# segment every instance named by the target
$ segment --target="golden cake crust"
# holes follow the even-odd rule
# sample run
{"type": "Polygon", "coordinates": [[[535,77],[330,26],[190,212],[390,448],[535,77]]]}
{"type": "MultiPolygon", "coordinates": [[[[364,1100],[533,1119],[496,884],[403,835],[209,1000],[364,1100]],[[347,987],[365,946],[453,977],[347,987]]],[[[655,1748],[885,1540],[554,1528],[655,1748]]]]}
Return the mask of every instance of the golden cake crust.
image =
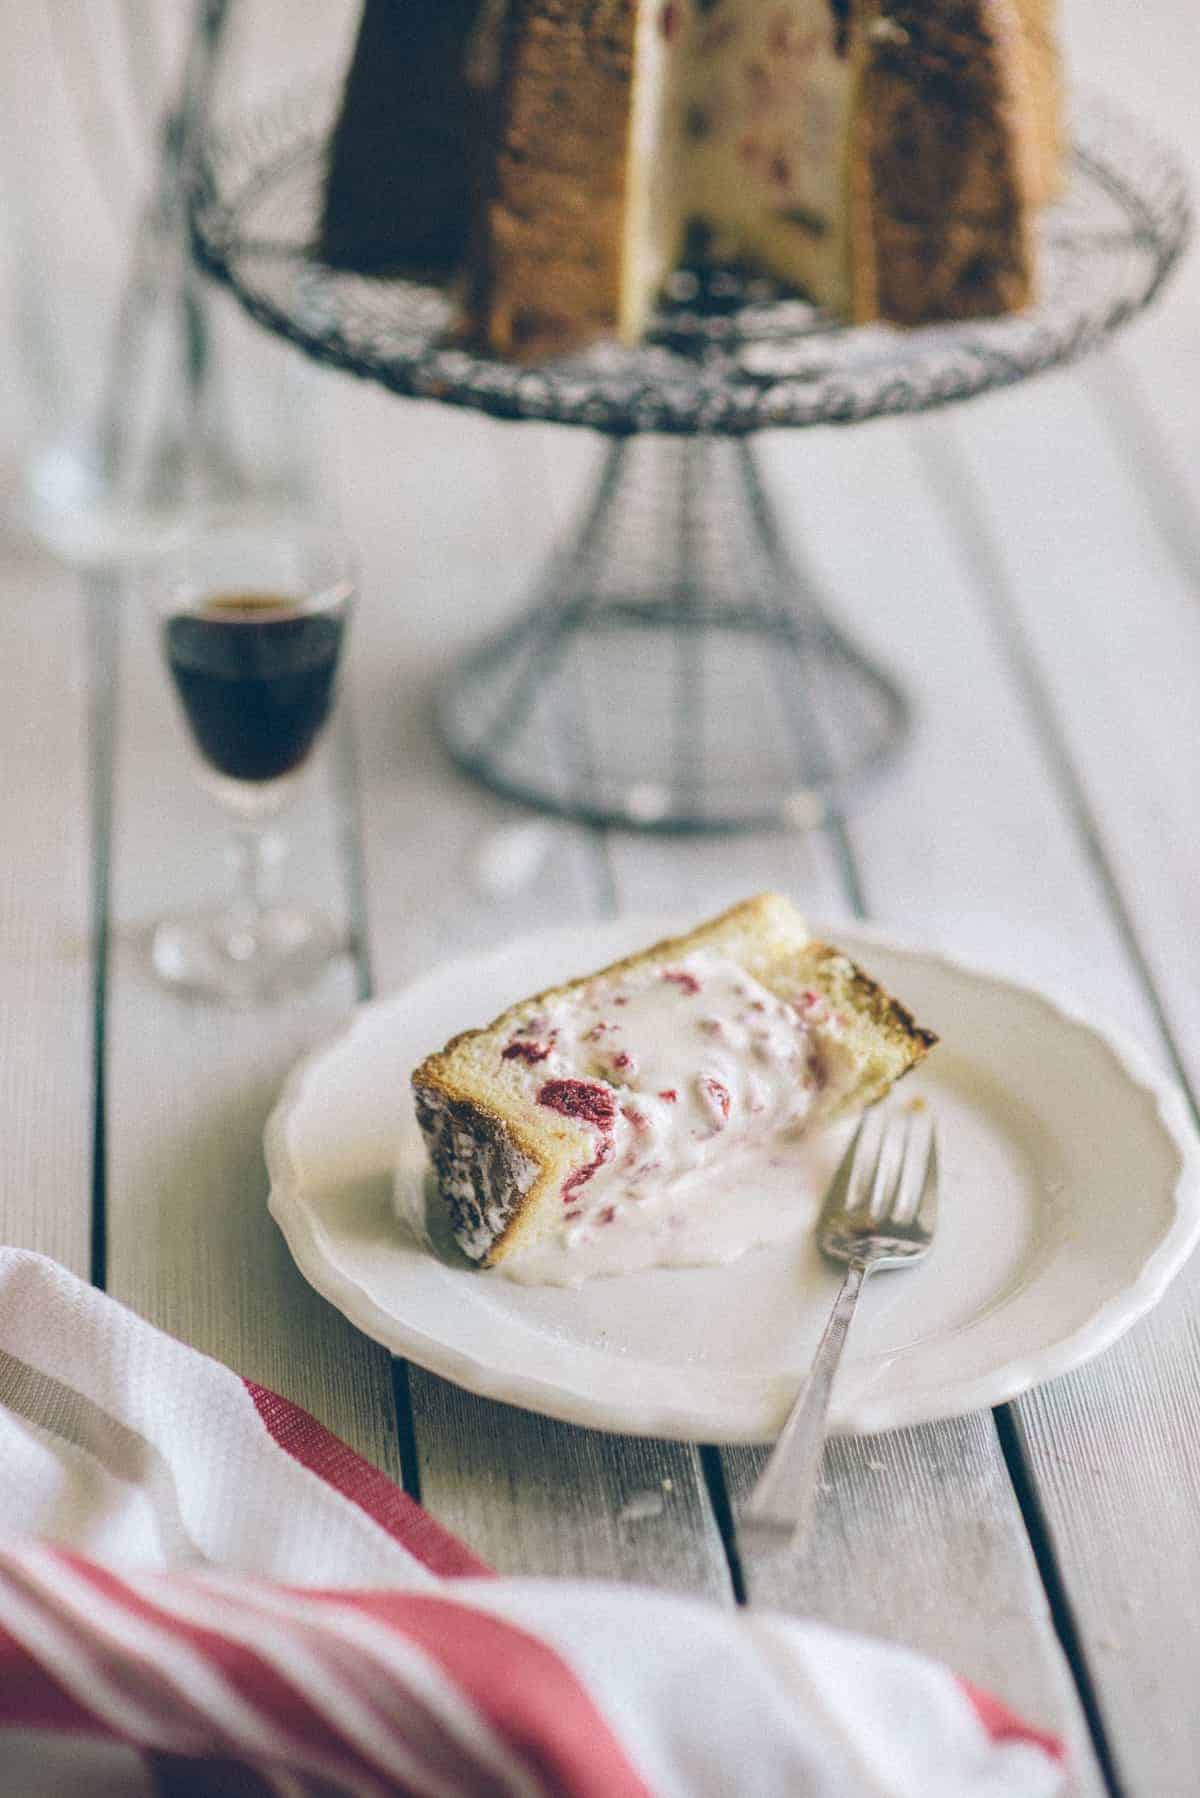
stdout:
{"type": "Polygon", "coordinates": [[[1036,164],[1033,114],[1022,51],[1021,16],[1012,0],[855,0],[851,49],[856,74],[848,173],[853,314],[859,322],[879,318],[907,326],[1015,311],[1029,303],[1033,292],[1032,211],[1036,164]]]}
{"type": "Polygon", "coordinates": [[[467,299],[467,329],[499,354],[521,360],[537,358],[616,331],[619,316],[630,113],[637,0],[510,0],[503,38],[501,86],[496,94],[492,175],[483,203],[467,299]]]}

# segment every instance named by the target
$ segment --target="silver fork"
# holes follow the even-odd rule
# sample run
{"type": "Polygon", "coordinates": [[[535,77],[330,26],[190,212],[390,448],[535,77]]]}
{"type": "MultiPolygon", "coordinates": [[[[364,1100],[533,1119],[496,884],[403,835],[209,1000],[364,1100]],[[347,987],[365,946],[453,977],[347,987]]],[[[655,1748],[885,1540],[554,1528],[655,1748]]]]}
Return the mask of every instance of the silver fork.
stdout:
{"type": "Polygon", "coordinates": [[[871,1112],[862,1119],[824,1200],[818,1223],[818,1244],[825,1255],[847,1266],[845,1277],[812,1365],[769,1460],[739,1518],[738,1528],[748,1547],[777,1547],[797,1537],[809,1519],[823,1455],[826,1417],[840,1357],[866,1276],[875,1268],[908,1265],[924,1256],[931,1245],[936,1217],[938,1185],[938,1154],[935,1128],[919,1129],[916,1114],[909,1112],[902,1121],[894,1110],[878,1120],[871,1112]]]}

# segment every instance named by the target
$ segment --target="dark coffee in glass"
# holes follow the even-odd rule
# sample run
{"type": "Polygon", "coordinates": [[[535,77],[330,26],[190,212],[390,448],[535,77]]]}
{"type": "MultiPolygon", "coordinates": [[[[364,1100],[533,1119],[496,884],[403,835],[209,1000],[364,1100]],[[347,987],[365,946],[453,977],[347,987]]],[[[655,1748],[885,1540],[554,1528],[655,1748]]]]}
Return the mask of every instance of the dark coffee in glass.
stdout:
{"type": "Polygon", "coordinates": [[[305,761],[330,711],[344,625],[343,614],[308,613],[286,598],[266,593],[218,594],[164,621],[167,663],[199,751],[214,770],[231,779],[256,783],[277,780],[295,771],[305,761]]]}

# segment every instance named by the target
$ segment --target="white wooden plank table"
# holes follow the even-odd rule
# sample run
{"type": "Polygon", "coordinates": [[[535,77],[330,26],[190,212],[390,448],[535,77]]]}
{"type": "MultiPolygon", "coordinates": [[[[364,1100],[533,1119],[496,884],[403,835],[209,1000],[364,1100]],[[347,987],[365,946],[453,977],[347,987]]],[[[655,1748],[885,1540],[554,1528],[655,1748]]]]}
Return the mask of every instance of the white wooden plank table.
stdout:
{"type": "MultiPolygon", "coordinates": [[[[145,931],[157,912],[220,886],[221,824],[195,790],[150,634],[133,595],[65,573],[12,537],[0,537],[0,636],[7,682],[0,722],[0,1101],[2,1238],[53,1254],[165,1327],[305,1405],[406,1486],[500,1570],[645,1580],[731,1604],[747,1597],[727,1524],[762,1455],[600,1436],[496,1406],[391,1361],[306,1288],[266,1214],[260,1129],[290,1062],[337,1027],[355,1000],[389,990],[443,957],[543,925],[630,911],[707,911],[763,885],[779,886],[822,921],[859,914],[1068,990],[1133,1033],[1195,1097],[1200,1090],[1200,474],[1200,274],[1195,266],[1113,355],[941,418],[770,441],[767,472],[798,546],[853,632],[902,673],[921,704],[917,733],[897,774],[847,823],[813,835],[679,843],[548,824],[536,878],[511,886],[488,876],[488,850],[526,818],[455,776],[430,737],[429,690],[459,647],[512,610],[597,453],[585,437],[488,424],[331,380],[322,393],[326,481],[365,560],[364,600],[351,641],[339,727],[293,820],[295,883],[347,918],[356,947],[302,1000],[231,1017],[162,993],[146,972],[145,931]],[[649,1489],[665,1499],[653,1517],[628,1502],[649,1489]]],[[[830,1448],[810,1547],[763,1595],[778,1606],[885,1634],[938,1654],[1071,1744],[1079,1798],[1190,1798],[1200,1787],[1200,1273],[1189,1269],[1154,1315],[1097,1362],[998,1411],[830,1448]]],[[[1066,17],[1076,67],[1152,112],[1200,166],[1194,78],[1200,35],[1185,0],[1163,0],[1152,32],[1132,0],[1095,12],[1073,0],[1066,17]]]]}

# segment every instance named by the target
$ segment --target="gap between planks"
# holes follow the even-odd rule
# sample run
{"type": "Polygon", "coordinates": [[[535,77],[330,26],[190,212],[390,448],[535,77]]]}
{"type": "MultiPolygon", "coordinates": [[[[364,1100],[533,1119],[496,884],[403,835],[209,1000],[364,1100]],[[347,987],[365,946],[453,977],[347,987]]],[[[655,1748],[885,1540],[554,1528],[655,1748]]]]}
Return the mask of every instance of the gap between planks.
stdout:
{"type": "Polygon", "coordinates": [[[88,738],[90,769],[89,811],[91,876],[90,906],[91,914],[92,1084],[91,1158],[90,1280],[102,1291],[107,1285],[107,1131],[106,1106],[107,1024],[110,924],[110,882],[113,811],[113,768],[116,733],[116,683],[119,652],[119,583],[111,576],[89,576],[83,582],[86,617],[88,688],[88,738]]]}
{"type": "MultiPolygon", "coordinates": [[[[734,1566],[735,1584],[748,1580],[752,1599],[798,1615],[892,1639],[940,1658],[1006,1699],[1015,1709],[1068,1736],[1076,1764],[1076,1793],[1097,1791],[1085,1722],[1045,1613],[1045,1598],[988,1413],[860,1440],[836,1437],[828,1444],[824,1488],[804,1553],[734,1566]],[[987,1629],[978,1626],[981,1605],[987,1610],[987,1629]]],[[[814,914],[829,919],[842,900],[837,878],[838,848],[825,837],[742,839],[734,869],[719,844],[621,846],[624,903],[637,910],[647,896],[675,897],[703,886],[706,909],[745,892],[748,882],[786,884],[814,914]]],[[[736,1557],[731,1513],[761,1471],[765,1450],[730,1448],[704,1450],[722,1529],[736,1557]]]]}
{"type": "Polygon", "coordinates": [[[91,689],[86,597],[77,578],[27,541],[0,530],[0,581],[5,601],[0,616],[0,648],[7,680],[0,738],[5,800],[4,856],[0,866],[0,1123],[4,1142],[3,1173],[0,1177],[0,1242],[47,1255],[85,1279],[90,1265],[94,1026],[92,950],[91,689]]]}
{"type": "MultiPolygon", "coordinates": [[[[431,730],[428,695],[453,643],[498,621],[507,595],[527,591],[553,528],[537,451],[546,433],[422,410],[421,456],[412,456],[412,410],[357,388],[347,399],[336,441],[344,465],[338,485],[347,527],[361,548],[367,594],[404,590],[405,606],[364,603],[351,641],[345,696],[353,704],[357,743],[342,772],[356,784],[355,804],[342,803],[342,828],[357,831],[356,929],[367,933],[368,956],[359,963],[359,985],[390,991],[438,960],[491,947],[511,933],[613,911],[610,870],[602,839],[574,825],[547,821],[532,826],[549,841],[543,870],[530,889],[511,894],[482,878],[489,840],[530,826],[529,815],[499,801],[452,771],[431,730]],[[394,521],[421,517],[423,530],[398,532],[394,521]]],[[[683,1444],[644,1442],[578,1429],[473,1396],[411,1365],[397,1377],[407,1481],[429,1509],[501,1572],[626,1579],[730,1601],[729,1576],[695,1450],[683,1444]],[[656,1497],[656,1522],[638,1519],[632,1499],[656,1497]]],[[[556,444],[556,470],[572,460],[582,482],[591,444],[556,444]]]]}
{"type": "Polygon", "coordinates": [[[1057,717],[1051,695],[1017,610],[996,540],[981,508],[978,486],[952,442],[945,435],[921,429],[917,437],[918,453],[931,488],[959,542],[974,586],[1013,675],[1051,779],[1074,825],[1076,835],[1153,1018],[1174,1075],[1199,1127],[1200,1113],[1176,1033],[1170,1021],[1135,923],[1104,845],[1099,822],[1057,717]]]}
{"type": "MultiPolygon", "coordinates": [[[[389,1361],[304,1283],[267,1211],[261,1130],[288,1067],[341,1023],[354,992],[346,963],[331,967],[310,992],[278,1005],[231,1012],[163,989],[150,972],[148,949],[151,922],[166,909],[193,905],[220,881],[222,834],[217,815],[195,779],[185,732],[176,714],[151,621],[130,590],[121,599],[119,655],[106,656],[115,673],[106,750],[112,817],[106,880],[98,880],[104,967],[101,1136],[105,1287],[110,1293],[158,1326],[303,1406],[393,1478],[399,1472],[389,1361]]],[[[343,863],[333,843],[322,761],[291,812],[292,884],[300,895],[337,910],[343,863]]]]}
{"type": "MultiPolygon", "coordinates": [[[[1071,820],[1082,853],[1090,867],[1117,936],[1144,997],[1176,1081],[1198,1126],[1200,1119],[1196,1093],[1133,916],[1104,843],[1102,829],[1022,620],[991,521],[985,516],[977,480],[951,436],[919,426],[916,441],[926,479],[958,543],[972,578],[971,585],[1007,662],[1050,777],[1071,820]]],[[[1121,1798],[1125,1790],[1051,1523],[1039,1495],[1036,1472],[1016,1409],[1008,1404],[995,1412],[998,1436],[1031,1541],[1057,1633],[1075,1681],[1102,1774],[1114,1798],[1121,1798]]],[[[1125,468],[1177,560],[1195,538],[1195,516],[1168,466],[1159,466],[1160,484],[1147,477],[1152,460],[1165,458],[1165,448],[1148,413],[1141,407],[1134,381],[1127,374],[1089,382],[1100,398],[1100,413],[1118,445],[1125,468]],[[1122,427],[1132,430],[1139,456],[1131,460],[1122,427]]],[[[1179,566],[1194,579],[1185,556],[1179,566]]]]}
{"type": "MultiPolygon", "coordinates": [[[[1049,1623],[1045,1594],[990,1415],[982,1414],[937,1428],[830,1445],[826,1476],[834,1491],[819,1507],[810,1557],[792,1567],[770,1593],[771,1600],[842,1624],[891,1633],[957,1664],[1006,1695],[1014,1705],[1068,1731],[1082,1788],[1094,1789],[1086,1725],[1065,1659],[1049,1623]],[[872,1580],[867,1571],[876,1560],[894,1570],[891,1581],[872,1580]],[[988,1621],[983,1631],[972,1623],[982,1604],[988,1621]]],[[[741,844],[736,859],[699,845],[621,852],[625,904],[704,888],[706,904],[744,893],[749,879],[789,885],[817,917],[864,897],[848,832],[837,826],[823,840],[776,838],[741,844]]],[[[929,509],[896,459],[903,442],[899,427],[886,427],[852,445],[826,444],[821,459],[803,467],[805,490],[826,481],[834,494],[855,493],[848,508],[814,502],[813,539],[840,558],[841,583],[858,562],[860,587],[887,603],[904,594],[885,552],[842,556],[862,538],[843,535],[847,509],[854,523],[883,500],[905,543],[913,539],[914,519],[929,509]],[[859,474],[856,486],[845,483],[851,468],[859,474]]],[[[926,851],[929,826],[925,790],[900,781],[901,824],[881,830],[879,812],[867,807],[867,836],[893,898],[906,912],[913,899],[958,903],[974,891],[979,869],[936,854],[914,889],[911,870],[926,851]]],[[[920,778],[931,754],[957,752],[961,732],[947,731],[944,709],[918,731],[914,761],[920,778]]],[[[942,550],[913,576],[921,588],[953,593],[952,570],[942,550]]],[[[747,1487],[761,1462],[753,1451],[730,1450],[723,1460],[733,1490],[747,1487]]],[[[995,654],[977,626],[960,641],[976,677],[995,654]]],[[[888,604],[878,613],[859,600],[857,625],[868,642],[889,622],[888,604]]],[[[926,629],[909,655],[911,679],[919,674],[929,648],[926,629]]],[[[946,791],[953,807],[970,788],[960,769],[946,791]]],[[[984,856],[986,873],[1004,879],[1004,858],[984,856]]],[[[798,466],[809,453],[798,443],[787,450],[798,466]]],[[[944,625],[960,630],[954,606],[944,625]]]]}
{"type": "MultiPolygon", "coordinates": [[[[1093,1680],[1071,1608],[1049,1528],[1036,1494],[1036,1483],[1023,1450],[1011,1405],[996,1406],[991,1413],[997,1442],[1029,1542],[1054,1629],[1078,1697],[1101,1775],[1112,1798],[1125,1798],[1117,1777],[1115,1763],[1093,1680]]],[[[859,921],[867,922],[869,916],[861,871],[845,821],[838,817],[827,827],[846,888],[847,899],[859,921]]],[[[1036,680],[1036,671],[1030,666],[1030,677],[1036,680]]]]}

